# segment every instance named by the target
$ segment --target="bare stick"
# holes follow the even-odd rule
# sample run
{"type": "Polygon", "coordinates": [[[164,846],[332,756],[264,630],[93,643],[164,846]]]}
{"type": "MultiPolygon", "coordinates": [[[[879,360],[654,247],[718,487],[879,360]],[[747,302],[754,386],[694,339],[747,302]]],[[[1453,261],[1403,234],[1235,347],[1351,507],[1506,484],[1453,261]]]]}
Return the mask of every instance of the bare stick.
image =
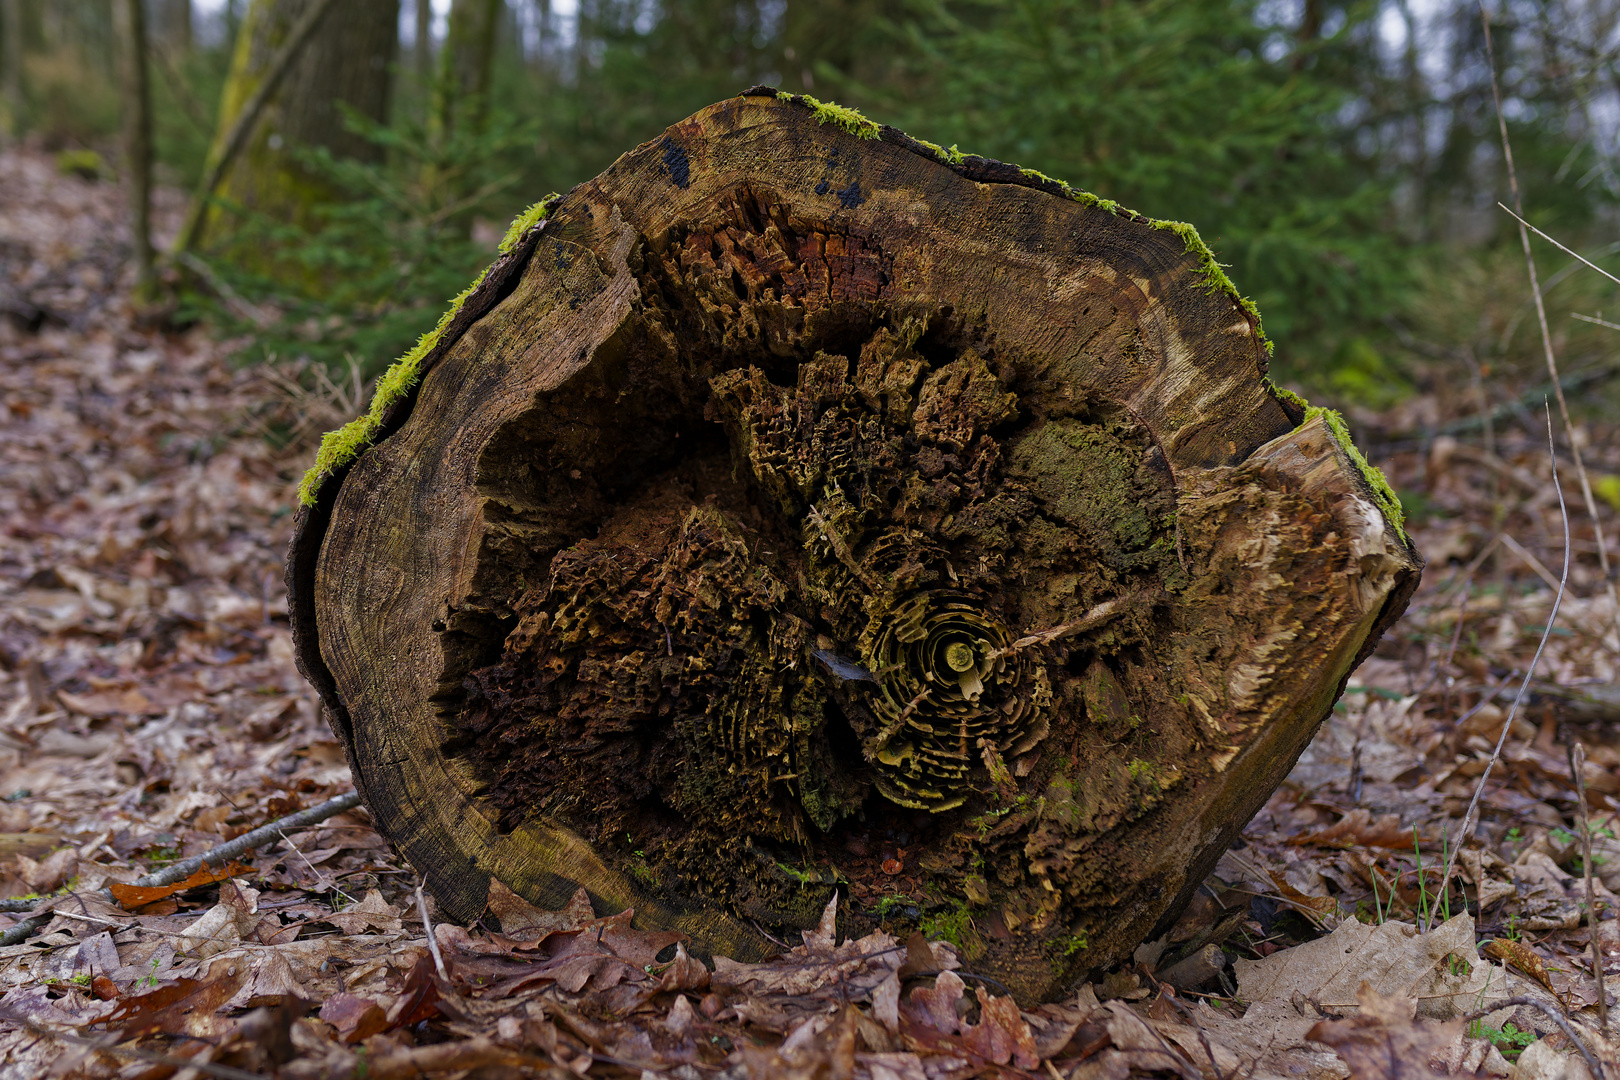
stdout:
{"type": "Polygon", "coordinates": [[[141,878],[131,884],[142,887],[166,885],[185,880],[205,865],[221,867],[231,858],[266,845],[283,836],[283,830],[300,828],[321,822],[360,804],[358,792],[350,792],[280,819],[244,834],[206,853],[183,860],[150,875],[141,878]]]}
{"type": "MultiPolygon", "coordinates": [[[[1480,7],[1499,129],[1514,206],[1509,212],[1517,222],[1539,324],[1546,365],[1550,374],[1587,512],[1593,523],[1601,570],[1610,606],[1610,617],[1620,648],[1620,600],[1611,572],[1604,529],[1586,471],[1560,379],[1542,294],[1529,240],[1529,227],[1523,216],[1523,205],[1516,174],[1495,65],[1489,17],[1481,0],[1480,7]]],[[[1599,270],[1614,281],[1613,276],[1599,270]]],[[[1586,262],[1573,252],[1568,253],[1586,262]]]]}
{"type": "Polygon", "coordinates": [[[206,211],[215,191],[236,158],[245,147],[258,118],[321,20],[336,0],[316,0],[293,26],[280,50],[275,54],[259,86],[240,110],[220,146],[219,154],[210,164],[191,201],[185,222],[170,254],[171,260],[189,252],[200,238],[206,211]]]}
{"type": "Polygon", "coordinates": [[[449,977],[425,903],[423,886],[419,878],[415,891],[415,897],[430,951],[438,974],[441,979],[448,981],[449,977]]]}
{"type": "Polygon", "coordinates": [[[1535,653],[1512,703],[1485,769],[1480,777],[1448,856],[1441,882],[1427,914],[1428,921],[1432,923],[1441,898],[1446,893],[1458,854],[1470,835],[1475,813],[1489,777],[1500,756],[1503,745],[1539,663],[1555,622],[1567,585],[1571,555],[1569,518],[1558,476],[1554,440],[1549,408],[1547,415],[1547,432],[1552,478],[1560,509],[1564,535],[1564,555],[1562,571],[1554,601],[1535,653]]]}
{"type": "Polygon", "coordinates": [[[1620,284],[1620,278],[1604,270],[1551,236],[1529,223],[1517,213],[1498,201],[1498,206],[1508,213],[1523,227],[1529,230],[1592,269],[1615,283],[1620,284]]]}
{"type": "Polygon", "coordinates": [[[1558,582],[1547,567],[1532,553],[1526,549],[1509,534],[1503,533],[1501,538],[1504,545],[1551,588],[1556,589],[1558,582]]]}
{"type": "Polygon", "coordinates": [[[1592,869],[1592,835],[1589,821],[1584,774],[1585,755],[1584,746],[1577,740],[1572,740],[1568,748],[1568,759],[1577,796],[1582,844],[1588,924],[1592,954],[1593,971],[1598,997],[1599,1029],[1606,1035],[1608,1030],[1607,997],[1604,981],[1603,960],[1599,937],[1592,869]]]}
{"type": "MultiPolygon", "coordinates": [[[[220,867],[236,856],[285,838],[284,831],[318,823],[358,805],[361,799],[357,792],[350,792],[280,819],[244,834],[203,854],[182,860],[153,873],[138,878],[130,884],[143,888],[174,884],[185,880],[205,866],[220,867]]],[[[27,939],[49,920],[51,913],[46,911],[16,924],[0,936],[0,947],[17,944],[27,939]]],[[[16,899],[0,901],[0,911],[34,910],[50,899],[16,899]]],[[[102,888],[97,894],[112,899],[111,889],[102,888]]]]}
{"type": "Polygon", "coordinates": [[[149,45],[144,0],[126,0],[120,10],[127,40],[123,75],[125,97],[124,136],[129,188],[130,231],[136,269],[135,295],[138,303],[145,304],[152,300],[155,283],[150,223],[150,193],[152,162],[152,116],[149,71],[149,45]]]}

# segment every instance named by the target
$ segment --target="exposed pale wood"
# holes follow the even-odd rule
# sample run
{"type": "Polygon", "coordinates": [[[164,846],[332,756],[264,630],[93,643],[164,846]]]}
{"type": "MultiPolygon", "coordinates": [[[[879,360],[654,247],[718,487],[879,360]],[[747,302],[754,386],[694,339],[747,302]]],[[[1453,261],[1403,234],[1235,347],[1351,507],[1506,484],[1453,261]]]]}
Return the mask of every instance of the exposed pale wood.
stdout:
{"type": "Polygon", "coordinates": [[[582,883],[598,904],[689,933],[698,950],[756,957],[771,947],[756,927],[808,925],[836,887],[847,928],[946,926],[964,942],[972,968],[1037,999],[1120,957],[1178,909],[1308,743],[1356,663],[1404,606],[1422,565],[1330,430],[1272,394],[1256,329],[1174,232],[1069,199],[997,162],[941,163],[903,135],[861,141],[795,103],[748,95],[707,108],[574,190],[469,300],[413,395],[390,410],[383,439],[326,484],[300,521],[288,569],[299,661],[324,697],[368,805],[453,919],[480,915],[492,875],[532,901],[560,905],[582,883]],[[882,658],[907,658],[906,611],[943,635],[930,663],[962,684],[902,702],[882,658]],[[919,766],[960,746],[961,765],[919,766]]]}

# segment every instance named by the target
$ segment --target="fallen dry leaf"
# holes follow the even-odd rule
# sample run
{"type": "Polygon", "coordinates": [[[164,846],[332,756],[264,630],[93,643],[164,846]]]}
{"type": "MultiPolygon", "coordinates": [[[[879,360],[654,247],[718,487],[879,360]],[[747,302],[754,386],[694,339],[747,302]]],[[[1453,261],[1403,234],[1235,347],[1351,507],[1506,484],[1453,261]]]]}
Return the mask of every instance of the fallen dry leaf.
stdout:
{"type": "Polygon", "coordinates": [[[1375,821],[1367,808],[1357,808],[1352,810],[1338,822],[1328,828],[1307,833],[1289,839],[1289,844],[1296,846],[1312,845],[1338,847],[1355,845],[1387,848],[1405,852],[1413,846],[1412,830],[1401,828],[1399,814],[1381,814],[1375,821]]]}
{"type": "Polygon", "coordinates": [[[45,859],[37,861],[25,855],[18,854],[14,860],[21,878],[31,892],[44,894],[54,891],[77,873],[78,859],[76,850],[71,847],[63,847],[48,855],[45,859]]]}
{"type": "Polygon", "coordinates": [[[1480,957],[1475,945],[1473,919],[1459,915],[1424,935],[1410,924],[1391,921],[1372,927],[1348,918],[1329,935],[1255,961],[1240,959],[1234,963],[1241,995],[1248,1001],[1289,1000],[1297,994],[1326,1010],[1354,1007],[1361,982],[1369,981],[1378,993],[1418,997],[1424,1016],[1447,1019],[1509,995],[1503,972],[1480,957]]]}
{"type": "Polygon", "coordinates": [[[587,892],[582,888],[576,890],[567,906],[559,911],[547,911],[537,908],[513,892],[497,878],[491,877],[486,910],[499,921],[500,934],[519,942],[536,942],[552,932],[576,930],[593,921],[596,916],[587,892]]]}
{"type": "Polygon", "coordinates": [[[224,1018],[215,1016],[215,1010],[233,997],[247,977],[246,965],[218,960],[208,972],[197,978],[186,978],[141,994],[121,997],[101,1022],[116,1030],[116,1041],[127,1041],[152,1032],[206,1038],[217,1035],[230,1025],[224,1018]]]}
{"type": "Polygon", "coordinates": [[[1462,1033],[1464,1025],[1459,1021],[1418,1023],[1416,1017],[1417,998],[1380,994],[1364,981],[1357,990],[1358,1013],[1348,1019],[1318,1022],[1310,1031],[1307,1038],[1330,1045],[1349,1069],[1352,1080],[1426,1080],[1434,1074],[1429,1061],[1441,1056],[1462,1033]]]}
{"type": "Polygon", "coordinates": [[[238,862],[232,862],[217,869],[203,866],[185,880],[167,885],[151,886],[140,886],[119,882],[109,883],[108,888],[116,901],[127,910],[137,909],[184,891],[226,880],[232,877],[251,873],[251,867],[238,862]]]}
{"type": "Polygon", "coordinates": [[[386,1029],[388,1025],[387,1014],[377,1002],[369,998],[343,992],[339,992],[328,997],[321,1007],[318,1015],[321,1020],[332,1025],[344,1043],[357,1043],[386,1029]]]}
{"type": "Polygon", "coordinates": [[[1505,939],[1494,939],[1485,943],[1479,950],[1483,956],[1503,961],[1534,979],[1549,991],[1557,995],[1544,961],[1529,947],[1522,942],[1505,939]]]}
{"type": "Polygon", "coordinates": [[[338,927],[347,934],[360,934],[371,928],[385,932],[397,932],[402,928],[401,909],[385,902],[379,890],[371,889],[360,902],[350,905],[337,912],[323,916],[323,920],[338,927]]]}

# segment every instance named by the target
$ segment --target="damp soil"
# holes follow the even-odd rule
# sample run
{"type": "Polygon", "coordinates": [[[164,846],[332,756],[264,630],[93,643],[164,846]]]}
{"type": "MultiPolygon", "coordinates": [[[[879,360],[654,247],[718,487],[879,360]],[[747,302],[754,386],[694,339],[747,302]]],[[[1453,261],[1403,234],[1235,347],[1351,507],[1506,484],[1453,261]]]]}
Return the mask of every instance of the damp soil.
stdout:
{"type": "Polygon", "coordinates": [[[684,903],[720,905],[769,927],[805,926],[837,888],[850,918],[953,933],[971,953],[1029,922],[1042,929],[1059,964],[1085,937],[1049,876],[1051,848],[1107,850],[1107,830],[1151,812],[1191,743],[1177,689],[1155,661],[1153,641],[1169,633],[1165,597],[1182,586],[1172,477],[1150,435],[1123,407],[1079,390],[1057,394],[1034,377],[1043,360],[1000,348],[993,326],[964,324],[951,309],[879,302],[889,263],[882,251],[826,221],[803,220],[743,189],[699,228],[642,240],[632,257],[642,297],[587,371],[510,424],[484,455],[478,482],[488,504],[478,603],[449,618],[441,709],[448,753],[470,766],[503,830],[541,819],[570,827],[646,889],[684,903]],[[1090,623],[1084,617],[1111,600],[1117,609],[1090,623]]]}

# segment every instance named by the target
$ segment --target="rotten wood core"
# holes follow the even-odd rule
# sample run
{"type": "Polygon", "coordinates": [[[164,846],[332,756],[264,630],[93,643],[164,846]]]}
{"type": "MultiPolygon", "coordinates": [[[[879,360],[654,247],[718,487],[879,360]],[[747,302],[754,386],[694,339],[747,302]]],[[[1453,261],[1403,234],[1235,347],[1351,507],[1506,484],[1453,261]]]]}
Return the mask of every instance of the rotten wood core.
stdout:
{"type": "Polygon", "coordinates": [[[1301,753],[1350,673],[1414,589],[1421,560],[1380,512],[1365,477],[1320,419],[1305,423],[1268,389],[1257,331],[1174,232],[1019,184],[978,182],[896,140],[861,141],[794,103],[754,95],[711,106],[573,191],[482,291],[379,440],[302,514],[288,567],[300,664],[322,692],[370,808],[454,919],[479,916],[492,875],[535,902],[559,904],[581,883],[603,905],[688,932],[698,950],[758,957],[773,934],[811,925],[836,889],[846,930],[924,928],[954,937],[971,967],[1031,999],[1055,995],[1085,971],[1116,961],[1178,908],[1301,753]]]}

